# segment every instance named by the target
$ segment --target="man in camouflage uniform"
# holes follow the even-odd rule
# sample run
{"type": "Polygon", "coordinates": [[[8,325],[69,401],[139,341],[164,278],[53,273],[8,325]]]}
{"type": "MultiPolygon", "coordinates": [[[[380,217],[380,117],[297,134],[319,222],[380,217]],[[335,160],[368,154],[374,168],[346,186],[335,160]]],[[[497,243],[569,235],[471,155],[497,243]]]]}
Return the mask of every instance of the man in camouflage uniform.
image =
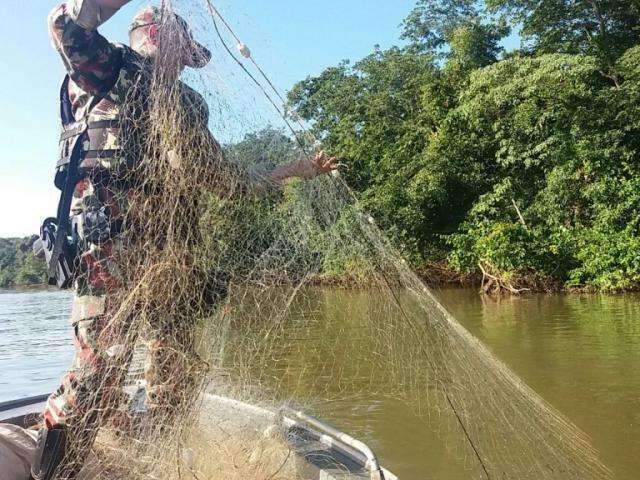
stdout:
{"type": "MultiPolygon", "coordinates": [[[[81,138],[82,152],[70,212],[79,245],[79,264],[75,282],[76,293],[71,316],[77,352],[72,369],[63,379],[61,386],[50,396],[44,414],[45,427],[41,432],[32,470],[32,477],[39,480],[54,478],[73,478],[81,467],[98,427],[99,417],[88,410],[119,403],[112,400],[119,395],[131,352],[118,352],[117,340],[124,332],[113,331],[109,321],[109,294],[122,286],[118,265],[119,235],[122,220],[127,211],[127,199],[132,192],[110,180],[123,173],[135,153],[126,150],[120,142],[124,119],[122,109],[133,85],[141,81],[157,53],[162,11],[153,7],[145,8],[135,17],[130,29],[131,48],[110,43],[96,29],[130,0],[70,0],[55,8],[49,18],[50,35],[54,46],[61,56],[68,74],[61,93],[70,106],[73,121],[85,120],[90,125],[81,138]],[[68,443],[72,440],[75,445],[70,456],[68,443]]],[[[311,160],[303,160],[276,169],[266,176],[269,183],[279,183],[290,177],[310,178],[336,169],[336,161],[322,153],[311,160]]],[[[176,15],[175,22],[183,31],[181,37],[185,53],[182,67],[203,68],[212,56],[206,48],[194,41],[186,22],[176,15]]],[[[181,108],[192,108],[186,115],[193,119],[194,127],[208,131],[208,110],[204,98],[182,83],[191,100],[181,108]]],[[[146,368],[147,389],[152,392],[168,380],[157,373],[171,371],[171,367],[155,368],[154,364],[172,361],[159,353],[160,348],[151,354],[152,364],[146,368]]],[[[68,147],[63,141],[61,159],[68,147]]]]}

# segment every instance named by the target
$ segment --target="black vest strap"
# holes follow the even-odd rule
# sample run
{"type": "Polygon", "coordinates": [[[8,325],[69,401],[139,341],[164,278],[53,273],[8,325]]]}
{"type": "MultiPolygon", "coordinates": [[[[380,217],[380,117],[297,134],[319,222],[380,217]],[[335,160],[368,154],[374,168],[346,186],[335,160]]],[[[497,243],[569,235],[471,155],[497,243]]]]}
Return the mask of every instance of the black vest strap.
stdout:
{"type": "Polygon", "coordinates": [[[69,90],[70,76],[66,75],[60,90],[60,117],[62,122],[63,128],[67,126],[74,122],[75,122],[72,106],[69,95],[69,90]]]}
{"type": "MultiPolygon", "coordinates": [[[[69,161],[65,169],[65,176],[57,211],[57,233],[53,250],[48,268],[49,277],[54,278],[56,273],[58,261],[70,230],[70,223],[69,214],[75,186],[78,176],[78,167],[82,157],[82,144],[84,135],[88,129],[87,120],[92,110],[105,97],[95,96],[91,101],[82,120],[72,129],[77,130],[74,136],[70,134],[69,138],[75,137],[69,149],[69,161]]],[[[70,78],[67,74],[62,85],[60,95],[60,109],[63,128],[75,123],[72,106],[69,95],[69,84],[70,78]]]]}

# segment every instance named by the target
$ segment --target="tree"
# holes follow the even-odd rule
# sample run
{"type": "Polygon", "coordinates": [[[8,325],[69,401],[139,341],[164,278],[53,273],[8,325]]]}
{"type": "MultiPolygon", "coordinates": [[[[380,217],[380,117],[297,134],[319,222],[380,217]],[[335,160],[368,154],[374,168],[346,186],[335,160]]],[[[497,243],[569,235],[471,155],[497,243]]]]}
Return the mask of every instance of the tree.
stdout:
{"type": "Polygon", "coordinates": [[[511,278],[533,272],[555,277],[571,285],[613,289],[631,288],[640,280],[640,258],[636,246],[640,241],[638,222],[640,211],[640,167],[636,138],[638,134],[638,110],[633,119],[629,107],[621,115],[621,106],[638,101],[638,94],[628,94],[637,87],[632,73],[621,67],[628,77],[621,88],[610,87],[598,73],[599,61],[594,57],[555,54],[531,58],[513,58],[474,73],[457,109],[451,112],[451,120],[460,119],[454,135],[441,135],[438,153],[446,155],[448,164],[465,163],[463,158],[450,157],[464,138],[474,138],[477,148],[473,156],[462,150],[471,164],[485,166],[487,190],[477,198],[457,234],[450,236],[452,265],[465,270],[475,270],[478,264],[490,265],[498,277],[511,278]]]}
{"type": "Polygon", "coordinates": [[[409,41],[409,49],[418,52],[436,54],[440,57],[448,58],[455,55],[457,50],[459,60],[466,56],[469,65],[484,66],[496,61],[502,51],[499,41],[510,33],[505,21],[495,22],[484,10],[483,4],[475,1],[467,0],[419,0],[414,8],[402,24],[403,28],[402,38],[409,41]],[[459,54],[465,52],[463,56],[459,54]]]}
{"type": "Polygon", "coordinates": [[[616,60],[628,49],[640,41],[640,3],[636,0],[487,0],[487,5],[494,11],[500,12],[510,19],[512,25],[522,25],[522,34],[530,43],[530,50],[538,54],[553,53],[587,54],[599,58],[609,70],[613,67],[616,60]]]}
{"type": "Polygon", "coordinates": [[[289,94],[290,105],[304,118],[313,122],[314,132],[331,152],[341,157],[348,166],[343,172],[343,176],[350,185],[363,193],[362,199],[385,227],[401,242],[407,243],[407,251],[419,252],[418,242],[424,244],[423,238],[435,233],[424,224],[425,216],[415,202],[416,196],[410,180],[421,167],[416,162],[444,113],[451,94],[446,85],[441,84],[433,55],[395,48],[385,51],[378,49],[351,67],[346,62],[335,68],[328,69],[315,78],[309,78],[297,84],[289,94]]]}
{"type": "Polygon", "coordinates": [[[473,23],[479,18],[480,12],[476,2],[469,0],[419,0],[414,8],[403,22],[403,31],[401,38],[408,40],[417,51],[436,51],[447,45],[452,32],[463,25],[473,23]]]}
{"type": "Polygon", "coordinates": [[[399,247],[417,264],[446,258],[459,271],[478,271],[479,265],[488,273],[516,286],[525,278],[535,282],[550,278],[565,285],[617,290],[640,286],[640,108],[640,45],[624,51],[625,46],[637,41],[638,29],[626,33],[621,25],[635,26],[637,3],[620,2],[628,7],[628,19],[614,2],[571,2],[492,0],[489,6],[516,21],[522,20],[530,47],[501,60],[499,42],[504,32],[480,3],[457,0],[421,0],[404,23],[408,47],[379,50],[350,66],[346,61],[296,85],[289,95],[290,106],[311,122],[317,136],[349,165],[343,176],[399,247]],[[601,21],[585,20],[596,6],[605,28],[597,31],[601,21]]]}
{"type": "Polygon", "coordinates": [[[31,248],[36,236],[21,238],[12,238],[0,239],[0,287],[8,287],[16,285],[21,285],[40,284],[45,283],[46,266],[44,261],[35,257],[32,253],[31,248]]]}
{"type": "Polygon", "coordinates": [[[242,141],[225,146],[225,153],[233,160],[253,167],[259,169],[269,169],[276,165],[286,163],[291,161],[301,154],[293,140],[280,130],[271,127],[267,127],[259,131],[247,134],[242,141]]]}
{"type": "Polygon", "coordinates": [[[467,77],[470,72],[476,69],[481,68],[496,62],[503,50],[499,42],[508,32],[505,26],[489,25],[476,21],[459,26],[449,34],[448,41],[450,49],[447,57],[446,68],[453,77],[467,77]]]}

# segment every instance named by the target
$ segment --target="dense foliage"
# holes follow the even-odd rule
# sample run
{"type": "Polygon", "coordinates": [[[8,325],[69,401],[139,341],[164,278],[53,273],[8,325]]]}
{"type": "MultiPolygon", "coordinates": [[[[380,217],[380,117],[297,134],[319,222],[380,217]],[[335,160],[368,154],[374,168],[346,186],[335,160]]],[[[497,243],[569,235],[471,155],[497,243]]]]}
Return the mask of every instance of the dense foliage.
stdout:
{"type": "MultiPolygon", "coordinates": [[[[298,275],[307,275],[311,272],[317,273],[313,281],[333,282],[360,281],[369,273],[363,258],[368,256],[364,246],[350,238],[353,232],[354,212],[347,208],[333,209],[319,202],[309,205],[308,198],[318,198],[317,189],[323,188],[323,182],[305,182],[292,179],[281,189],[270,189],[257,196],[251,196],[240,202],[232,199],[222,199],[215,195],[210,195],[201,224],[209,252],[215,252],[212,259],[215,269],[250,274],[274,252],[274,245],[289,256],[286,271],[270,273],[283,276],[272,280],[289,282],[298,275]]],[[[275,165],[297,161],[304,155],[296,142],[279,130],[270,127],[261,131],[246,135],[243,141],[225,147],[226,154],[237,162],[251,165],[254,173],[271,170],[275,165]]]]}
{"type": "Polygon", "coordinates": [[[31,247],[35,237],[29,237],[25,238],[0,238],[0,287],[6,287],[24,285],[41,284],[45,283],[45,277],[46,269],[44,261],[36,258],[32,253],[31,247]]]}
{"type": "MultiPolygon", "coordinates": [[[[484,3],[468,0],[419,0],[402,25],[404,46],[375,51],[352,65],[345,61],[297,84],[289,94],[290,107],[310,122],[326,148],[348,164],[342,175],[415,266],[444,262],[460,273],[482,272],[508,285],[527,286],[561,285],[609,290],[636,289],[640,283],[640,9],[637,0],[539,0],[488,0],[484,3]],[[500,42],[515,27],[524,41],[520,50],[504,53],[500,42]]],[[[208,238],[220,251],[220,258],[240,258],[248,255],[229,255],[229,248],[260,253],[275,222],[296,212],[296,184],[286,188],[280,202],[231,203],[213,196],[201,223],[206,231],[208,222],[223,223],[242,217],[242,228],[229,228],[235,235],[208,238]]],[[[226,148],[229,156],[266,168],[299,155],[292,141],[279,131],[267,129],[226,148]]],[[[28,252],[29,239],[0,240],[0,286],[42,282],[44,266],[28,252]]],[[[335,252],[318,260],[324,274],[331,276],[357,275],[359,252],[335,252]]],[[[348,212],[336,222],[335,236],[351,221],[348,212]]],[[[299,219],[308,223],[313,232],[313,219],[299,219]]]]}
{"type": "Polygon", "coordinates": [[[403,25],[407,46],[374,53],[352,65],[346,61],[296,85],[289,94],[290,104],[308,121],[329,150],[343,158],[350,167],[343,174],[386,229],[416,264],[445,260],[459,272],[483,271],[509,283],[524,285],[527,279],[553,279],[568,286],[616,290],[638,287],[640,280],[640,154],[640,78],[639,13],[637,1],[590,2],[491,0],[487,7],[464,0],[420,0],[403,25]],[[524,49],[504,55],[498,41],[509,32],[509,23],[522,26],[524,49]]]}

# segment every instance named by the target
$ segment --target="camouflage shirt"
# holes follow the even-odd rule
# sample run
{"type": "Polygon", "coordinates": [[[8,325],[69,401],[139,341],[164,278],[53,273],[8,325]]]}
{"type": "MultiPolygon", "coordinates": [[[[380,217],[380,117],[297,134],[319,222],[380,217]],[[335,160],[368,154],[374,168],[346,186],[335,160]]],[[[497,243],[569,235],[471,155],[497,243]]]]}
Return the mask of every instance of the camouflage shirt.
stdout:
{"type": "MultiPolygon", "coordinates": [[[[121,284],[118,268],[119,244],[117,226],[128,210],[130,197],[136,193],[122,186],[102,182],[100,172],[108,172],[110,176],[126,167],[131,159],[122,158],[131,154],[121,149],[120,124],[111,130],[101,131],[99,138],[91,138],[85,150],[119,152],[120,155],[84,157],[79,165],[83,178],[76,185],[70,213],[79,238],[80,264],[76,282],[77,296],[72,317],[72,322],[101,315],[104,311],[107,294],[121,284]]],[[[102,97],[88,117],[89,122],[119,120],[133,85],[140,80],[141,70],[149,67],[150,63],[127,47],[110,43],[96,29],[106,16],[97,8],[92,0],[71,0],[54,8],[49,18],[50,35],[54,46],[61,56],[69,76],[69,94],[73,115],[77,121],[85,117],[87,107],[96,96],[102,97]],[[137,56],[133,62],[127,60],[127,55],[137,56]]],[[[214,151],[222,152],[220,147],[208,130],[208,107],[202,96],[181,82],[182,107],[196,129],[207,142],[212,142],[214,151]]],[[[134,119],[135,123],[144,124],[144,119],[134,119]]],[[[215,162],[220,168],[221,162],[215,162]]]]}
{"type": "Polygon", "coordinates": [[[61,56],[64,64],[72,80],[71,87],[74,91],[80,89],[86,94],[92,95],[108,92],[115,83],[122,66],[122,56],[117,46],[111,43],[98,33],[96,29],[88,30],[79,25],[70,13],[74,5],[87,2],[70,2],[70,5],[62,4],[55,8],[51,14],[49,20],[50,35],[54,46],[61,56]]]}

